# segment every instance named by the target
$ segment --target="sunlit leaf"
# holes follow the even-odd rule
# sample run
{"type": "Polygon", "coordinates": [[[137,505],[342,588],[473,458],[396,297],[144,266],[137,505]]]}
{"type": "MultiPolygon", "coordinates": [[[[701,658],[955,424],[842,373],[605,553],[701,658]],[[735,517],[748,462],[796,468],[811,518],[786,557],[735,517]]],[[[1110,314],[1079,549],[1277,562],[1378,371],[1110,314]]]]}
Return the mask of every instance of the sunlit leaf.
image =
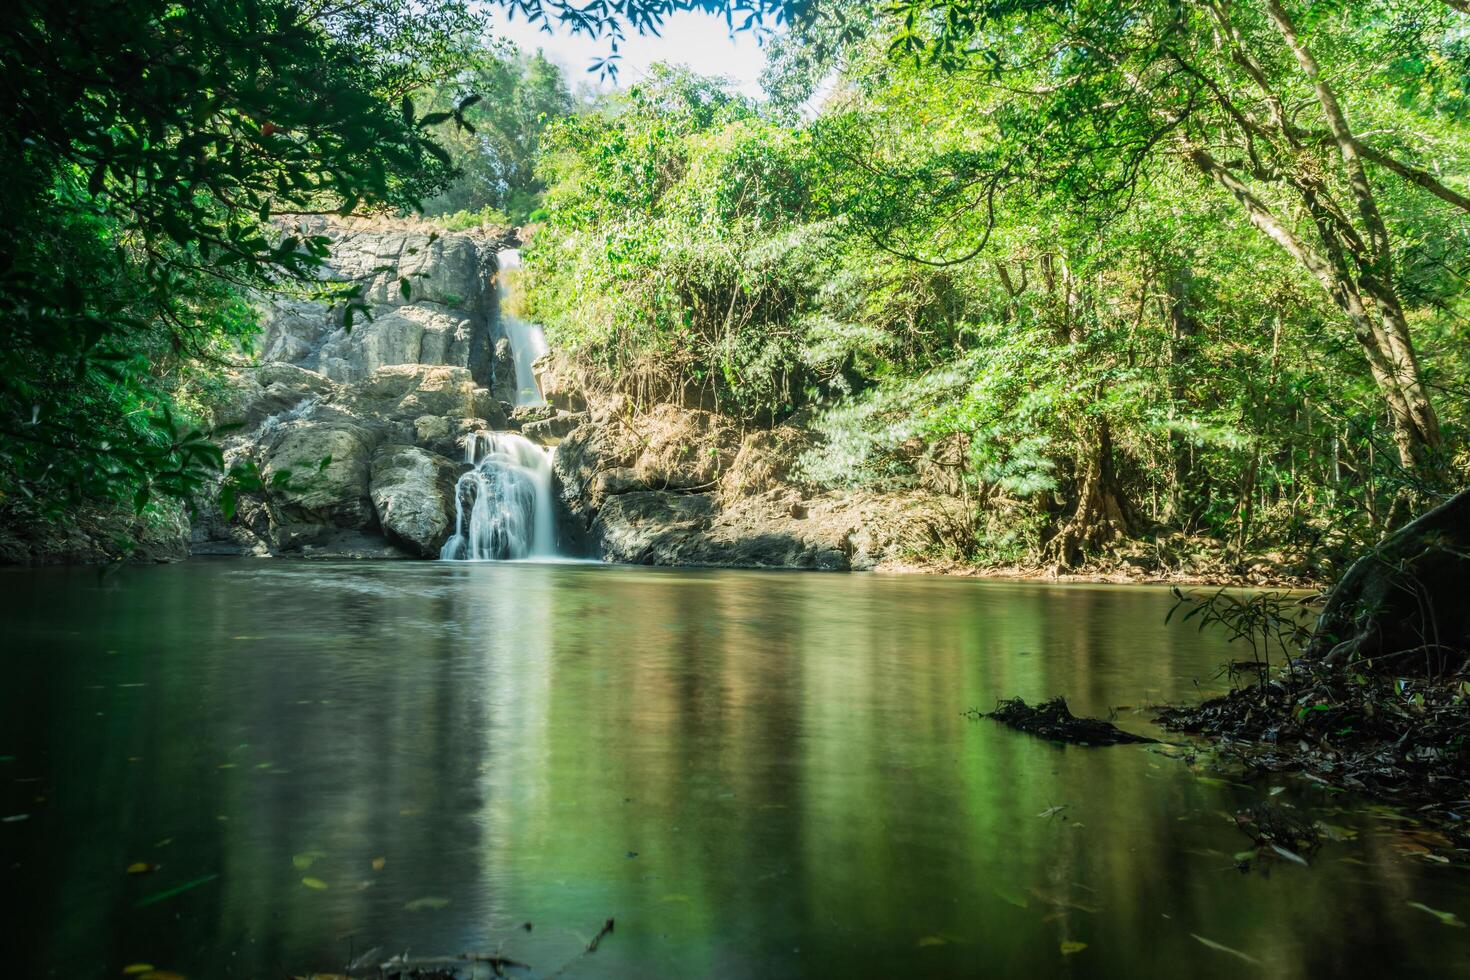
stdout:
{"type": "Polygon", "coordinates": [[[1243,952],[1197,934],[1191,933],[1192,937],[1202,944],[1217,951],[1230,955],[1248,963],[1259,966],[1265,965],[1260,960],[1243,952]]]}
{"type": "Polygon", "coordinates": [[[1465,928],[1467,924],[1454,913],[1438,910],[1418,902],[1409,902],[1409,906],[1434,916],[1444,925],[1456,928],[1465,928]]]}

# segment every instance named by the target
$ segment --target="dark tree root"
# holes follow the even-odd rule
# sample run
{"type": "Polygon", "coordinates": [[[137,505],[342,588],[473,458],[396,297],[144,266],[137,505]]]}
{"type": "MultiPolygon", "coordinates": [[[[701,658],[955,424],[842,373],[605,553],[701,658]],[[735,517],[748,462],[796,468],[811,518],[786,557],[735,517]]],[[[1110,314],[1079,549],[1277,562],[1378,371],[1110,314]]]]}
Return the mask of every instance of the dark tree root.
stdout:
{"type": "Polygon", "coordinates": [[[1356,561],[1331,593],[1306,653],[1331,667],[1355,666],[1359,669],[1438,675],[1464,665],[1470,656],[1470,493],[1468,489],[1389,535],[1373,551],[1356,561]]]}
{"type": "Polygon", "coordinates": [[[1018,730],[1054,741],[1093,746],[1138,743],[1153,743],[1158,740],[1124,731],[1109,722],[1100,719],[1075,717],[1070,711],[1063,697],[1059,696],[1031,707],[1019,698],[999,701],[995,710],[982,715],[1018,730]]]}

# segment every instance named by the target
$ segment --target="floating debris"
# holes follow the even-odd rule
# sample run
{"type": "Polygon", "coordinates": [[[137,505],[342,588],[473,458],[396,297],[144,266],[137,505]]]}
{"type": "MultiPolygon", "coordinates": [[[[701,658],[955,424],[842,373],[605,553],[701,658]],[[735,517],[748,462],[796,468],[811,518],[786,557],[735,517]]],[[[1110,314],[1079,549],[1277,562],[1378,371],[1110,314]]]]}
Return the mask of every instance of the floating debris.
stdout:
{"type": "Polygon", "coordinates": [[[1071,713],[1064,698],[1059,696],[1030,707],[1020,697],[998,702],[996,709],[983,715],[1018,730],[1054,741],[1083,745],[1096,746],[1135,743],[1154,743],[1158,740],[1127,732],[1102,719],[1078,718],[1071,713]]]}

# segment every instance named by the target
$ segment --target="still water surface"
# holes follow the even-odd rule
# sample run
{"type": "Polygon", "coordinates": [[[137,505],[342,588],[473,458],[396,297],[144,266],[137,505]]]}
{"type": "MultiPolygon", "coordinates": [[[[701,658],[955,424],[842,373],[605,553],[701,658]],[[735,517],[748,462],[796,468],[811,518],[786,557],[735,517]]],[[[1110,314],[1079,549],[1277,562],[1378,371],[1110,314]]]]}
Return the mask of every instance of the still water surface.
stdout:
{"type": "MultiPolygon", "coordinates": [[[[1324,847],[1313,864],[1239,874],[1230,856],[1248,845],[1228,817],[1268,791],[1205,778],[1155,747],[1061,748],[963,715],[1003,697],[1067,694],[1080,714],[1215,691],[1212,668],[1236,650],[1163,619],[1172,601],[1163,589],[989,583],[938,578],[663,570],[568,565],[322,564],[204,560],[100,575],[89,569],[0,573],[4,663],[0,710],[0,879],[17,976],[114,977],[138,961],[195,978],[262,977],[338,969],[368,946],[427,955],[500,950],[545,976],[683,978],[1067,976],[1470,976],[1470,930],[1448,926],[1413,902],[1470,920],[1470,871],[1427,862],[1392,817],[1292,783],[1283,795],[1356,837],[1324,847]],[[577,955],[608,917],[617,923],[593,955],[577,955]]],[[[1118,710],[1123,726],[1152,733],[1146,713],[1118,710]]]]}

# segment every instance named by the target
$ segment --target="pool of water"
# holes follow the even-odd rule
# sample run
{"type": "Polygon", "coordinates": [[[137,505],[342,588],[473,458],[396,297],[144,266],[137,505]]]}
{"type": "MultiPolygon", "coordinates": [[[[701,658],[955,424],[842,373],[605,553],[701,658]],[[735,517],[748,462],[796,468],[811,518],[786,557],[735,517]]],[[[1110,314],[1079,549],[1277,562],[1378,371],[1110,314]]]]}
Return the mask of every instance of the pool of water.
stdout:
{"type": "Polygon", "coordinates": [[[0,839],[13,976],[115,977],[136,962],[195,978],[270,977],[338,970],[369,948],[416,955],[500,952],[532,967],[521,975],[577,977],[865,977],[1470,975],[1470,934],[1418,906],[1470,920],[1470,873],[1426,859],[1412,826],[1394,814],[1290,780],[1281,795],[1341,830],[1307,868],[1283,862],[1242,875],[1231,856],[1249,845],[1230,817],[1271,790],[1203,776],[1159,747],[1062,748],[964,715],[1004,697],[1066,694],[1078,714],[1109,714],[1130,730],[1154,732],[1142,705],[1219,690],[1213,667],[1239,651],[1164,618],[1173,600],[1164,589],[994,583],[943,578],[640,569],[581,565],[199,561],[119,570],[11,570],[0,574],[4,669],[0,701],[0,839]],[[583,950],[609,917],[616,925],[590,955],[583,950]]]}

